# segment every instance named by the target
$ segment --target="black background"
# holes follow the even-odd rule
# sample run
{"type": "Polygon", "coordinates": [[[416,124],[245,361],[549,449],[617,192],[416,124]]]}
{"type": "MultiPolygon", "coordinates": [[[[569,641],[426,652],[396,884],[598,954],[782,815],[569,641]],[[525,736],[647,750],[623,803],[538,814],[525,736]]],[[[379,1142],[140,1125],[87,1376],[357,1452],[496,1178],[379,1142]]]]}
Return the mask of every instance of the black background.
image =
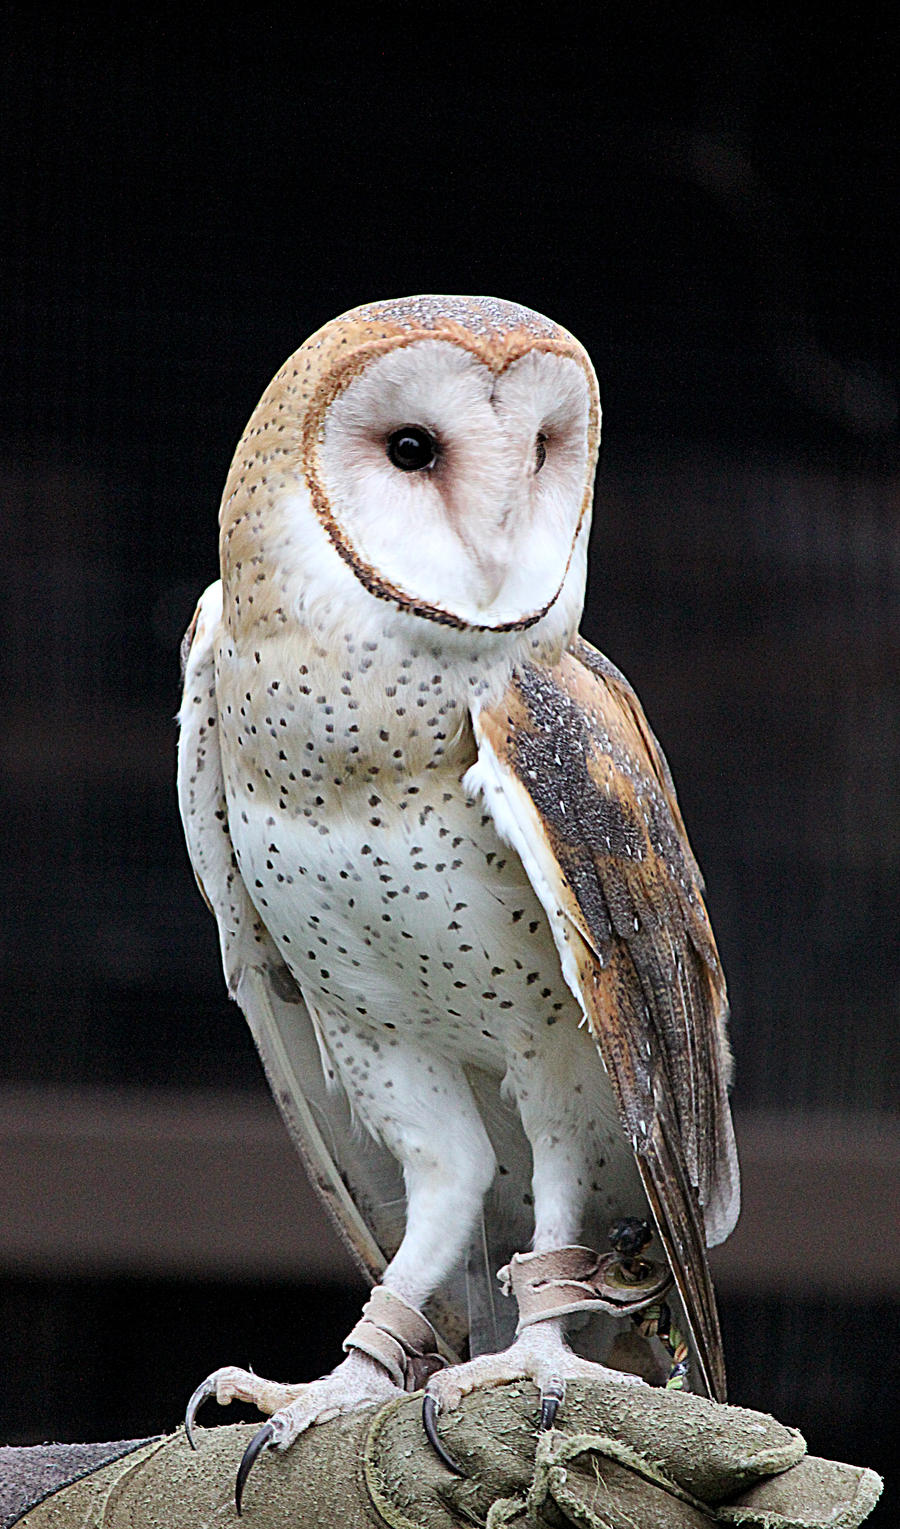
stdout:
{"type": "MultiPolygon", "coordinates": [[[[572,329],[593,354],[604,400],[604,443],[586,631],[632,678],[668,753],[709,893],[733,995],[740,1107],[826,1111],[887,1111],[895,1092],[900,949],[897,916],[900,530],[897,523],[896,40],[858,12],[842,20],[600,5],[574,16],[548,6],[535,22],[455,6],[263,11],[235,20],[124,19],[118,9],[75,20],[8,10],[5,51],[6,353],[9,396],[1,455],[7,597],[0,632],[9,692],[1,1077],[27,1083],[261,1087],[249,1037],[223,996],[212,926],[192,887],[172,790],[178,642],[199,592],[216,574],[216,507],[232,450],[260,391],[287,354],[323,321],[361,301],[419,291],[490,292],[539,308],[572,329]]],[[[214,1364],[251,1352],[258,1370],[296,1377],[326,1367],[357,1305],[355,1292],[9,1276],[1,1281],[5,1438],[113,1437],[172,1426],[185,1395],[214,1364]]],[[[800,1424],[814,1450],[885,1467],[894,1401],[897,1307],[855,1301],[851,1281],[831,1302],[731,1299],[724,1309],[733,1398],[800,1424]]],[[[855,1239],[884,1231],[848,1226],[848,1262],[855,1239]]]]}

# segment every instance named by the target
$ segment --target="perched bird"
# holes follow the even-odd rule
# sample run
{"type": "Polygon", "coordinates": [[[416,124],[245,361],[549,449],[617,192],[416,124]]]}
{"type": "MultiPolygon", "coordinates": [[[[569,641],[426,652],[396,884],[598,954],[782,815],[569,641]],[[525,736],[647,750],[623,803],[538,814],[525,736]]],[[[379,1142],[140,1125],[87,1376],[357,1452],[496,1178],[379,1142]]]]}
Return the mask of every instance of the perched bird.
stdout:
{"type": "Polygon", "coordinates": [[[293,354],[263,394],[234,456],[220,511],[221,579],[204,592],[187,637],[178,776],[182,823],[198,883],[217,920],[227,985],[248,1019],[276,1099],[327,1208],[375,1289],[335,1371],[307,1383],[286,1386],[228,1366],[197,1387],[187,1423],[204,1397],[244,1398],[270,1415],[244,1459],[239,1486],[262,1447],[287,1445],[309,1425],[424,1383],[429,1428],[471,1388],[529,1376],[540,1386],[548,1423],[570,1377],[594,1374],[621,1312],[638,1317],[674,1279],[673,1306],[689,1336],[700,1388],[724,1398],[723,1352],[705,1248],[727,1237],[738,1215],[738,1172],[729,1107],[725,985],[670,774],[634,693],[615,667],[579,637],[599,422],[597,382],[585,349],[565,330],[532,310],[487,297],[421,296],[364,305],[327,324],[293,354]],[[653,1230],[647,1260],[638,1235],[630,1262],[601,1254],[612,1221],[653,1230]]]}

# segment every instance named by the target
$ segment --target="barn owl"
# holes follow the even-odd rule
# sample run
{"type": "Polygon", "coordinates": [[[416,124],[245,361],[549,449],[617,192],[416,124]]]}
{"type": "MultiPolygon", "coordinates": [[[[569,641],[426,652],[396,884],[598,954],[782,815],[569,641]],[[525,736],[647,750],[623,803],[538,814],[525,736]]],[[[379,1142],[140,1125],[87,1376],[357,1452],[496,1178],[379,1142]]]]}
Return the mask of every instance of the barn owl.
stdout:
{"type": "Polygon", "coordinates": [[[364,305],[325,325],[293,354],[266,390],[235,453],[219,513],[221,578],[203,594],[187,637],[178,772],[180,805],[192,867],[218,926],[226,982],[249,1022],[277,1102],[326,1206],[374,1290],[332,1373],[302,1384],[277,1384],[229,1365],[202,1382],[188,1405],[188,1430],[204,1398],[249,1400],[268,1416],[242,1462],[237,1495],[262,1448],[285,1447],[309,1425],[423,1385],[429,1436],[471,1389],[527,1376],[541,1389],[543,1423],[551,1423],[569,1377],[595,1375],[618,1311],[635,1316],[669,1284],[702,1390],[724,1398],[722,1347],[705,1248],[728,1235],[738,1215],[738,1172],[727,1094],[729,1067],[724,980],[668,767],[634,694],[618,670],[579,636],[599,423],[597,381],[585,350],[567,331],[534,311],[494,298],[423,296],[364,305]],[[653,1245],[630,1263],[600,1252],[612,1221],[648,1225],[653,1245]]]}

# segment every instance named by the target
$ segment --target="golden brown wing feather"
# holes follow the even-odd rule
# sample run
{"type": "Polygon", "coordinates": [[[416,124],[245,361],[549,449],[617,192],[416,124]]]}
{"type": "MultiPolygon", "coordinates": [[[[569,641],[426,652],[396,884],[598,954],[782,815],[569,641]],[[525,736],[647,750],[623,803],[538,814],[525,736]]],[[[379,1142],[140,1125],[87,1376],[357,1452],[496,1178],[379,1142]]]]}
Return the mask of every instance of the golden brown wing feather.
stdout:
{"type": "Polygon", "coordinates": [[[502,701],[480,713],[475,724],[481,743],[494,757],[509,809],[525,839],[520,850],[553,926],[567,978],[576,989],[613,1086],[624,1128],[632,1144],[648,1197],[694,1336],[700,1368],[710,1394],[724,1399],[725,1382],[721,1340],[705,1246],[726,1237],[738,1213],[738,1173],[726,1087],[730,1075],[725,984],[703,899],[701,876],[688,844],[668,767],[632,690],[616,668],[579,638],[554,669],[527,667],[516,675],[502,701]]]}

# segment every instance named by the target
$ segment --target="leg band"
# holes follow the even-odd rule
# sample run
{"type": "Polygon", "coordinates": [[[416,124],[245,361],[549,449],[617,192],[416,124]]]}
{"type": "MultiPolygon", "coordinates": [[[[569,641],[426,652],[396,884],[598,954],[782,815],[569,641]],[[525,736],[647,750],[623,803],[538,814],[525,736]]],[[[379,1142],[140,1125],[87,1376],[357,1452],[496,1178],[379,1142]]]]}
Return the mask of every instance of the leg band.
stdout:
{"type": "Polygon", "coordinates": [[[364,1353],[383,1367],[397,1386],[408,1391],[420,1389],[431,1375],[446,1363],[437,1351],[437,1339],[433,1327],[420,1312],[395,1293],[380,1285],[374,1287],[361,1317],[343,1343],[345,1352],[354,1349],[364,1353]]]}
{"type": "Polygon", "coordinates": [[[617,1252],[601,1256],[581,1246],[568,1246],[542,1253],[516,1254],[497,1276],[504,1294],[515,1296],[519,1310],[518,1332],[534,1323],[583,1311],[603,1311],[614,1315],[629,1316],[659,1300],[672,1284],[672,1276],[666,1265],[646,1259],[631,1260],[633,1268],[626,1268],[617,1252]]]}

